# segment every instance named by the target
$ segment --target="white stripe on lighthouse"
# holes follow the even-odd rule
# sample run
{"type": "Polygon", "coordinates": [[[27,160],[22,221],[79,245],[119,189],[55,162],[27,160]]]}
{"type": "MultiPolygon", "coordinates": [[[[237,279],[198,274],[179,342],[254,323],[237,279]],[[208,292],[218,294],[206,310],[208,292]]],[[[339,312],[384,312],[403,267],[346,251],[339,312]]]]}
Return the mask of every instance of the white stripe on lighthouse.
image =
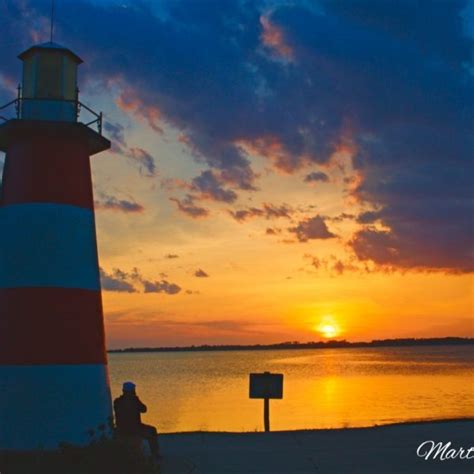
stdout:
{"type": "Polygon", "coordinates": [[[75,288],[100,290],[94,216],[92,210],[69,205],[42,203],[31,203],[4,206],[0,208],[0,288],[35,287],[52,287],[75,288]]]}
{"type": "Polygon", "coordinates": [[[59,443],[67,443],[85,445],[104,434],[108,434],[108,419],[111,415],[111,399],[106,364],[91,365],[0,366],[0,446],[6,450],[56,449],[59,443]]]}

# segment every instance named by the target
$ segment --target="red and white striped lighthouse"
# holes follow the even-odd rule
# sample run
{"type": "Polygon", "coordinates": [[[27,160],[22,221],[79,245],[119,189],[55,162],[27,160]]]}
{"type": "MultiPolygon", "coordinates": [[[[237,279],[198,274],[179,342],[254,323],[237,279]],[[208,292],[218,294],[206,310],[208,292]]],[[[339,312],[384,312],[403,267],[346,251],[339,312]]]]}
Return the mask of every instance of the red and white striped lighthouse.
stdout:
{"type": "Polygon", "coordinates": [[[90,156],[110,148],[110,142],[101,135],[102,117],[87,108],[92,119],[87,124],[79,121],[79,111],[85,108],[77,99],[77,67],[83,61],[70,50],[53,42],[31,47],[19,56],[23,63],[22,87],[17,99],[6,105],[16,106],[16,118],[4,120],[0,127],[0,150],[6,153],[0,199],[0,450],[54,449],[61,443],[85,445],[90,439],[92,430],[100,435],[107,432],[112,412],[106,358],[90,164],[90,156]]]}

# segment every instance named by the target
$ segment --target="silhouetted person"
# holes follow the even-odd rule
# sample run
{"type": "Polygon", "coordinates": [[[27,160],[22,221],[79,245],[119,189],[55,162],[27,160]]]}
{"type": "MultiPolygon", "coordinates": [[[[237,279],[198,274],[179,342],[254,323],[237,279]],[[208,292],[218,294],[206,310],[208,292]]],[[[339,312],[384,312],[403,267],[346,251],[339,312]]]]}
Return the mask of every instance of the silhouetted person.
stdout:
{"type": "Polygon", "coordinates": [[[155,427],[141,423],[141,413],[147,412],[147,407],[140,400],[136,394],[135,390],[136,386],[131,382],[125,382],[123,385],[123,394],[114,401],[114,407],[117,429],[119,435],[132,436],[139,436],[147,440],[149,444],[151,452],[154,457],[159,457],[159,449],[157,437],[157,431],[155,427]]]}

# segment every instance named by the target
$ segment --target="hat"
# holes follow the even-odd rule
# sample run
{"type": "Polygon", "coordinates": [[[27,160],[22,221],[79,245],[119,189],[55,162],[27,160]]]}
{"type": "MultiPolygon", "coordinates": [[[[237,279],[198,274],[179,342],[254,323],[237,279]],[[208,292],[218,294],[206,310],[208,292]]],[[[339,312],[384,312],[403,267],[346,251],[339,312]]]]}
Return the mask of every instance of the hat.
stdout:
{"type": "Polygon", "coordinates": [[[133,382],[128,381],[128,382],[123,383],[123,391],[126,392],[131,392],[135,390],[136,386],[133,382]]]}

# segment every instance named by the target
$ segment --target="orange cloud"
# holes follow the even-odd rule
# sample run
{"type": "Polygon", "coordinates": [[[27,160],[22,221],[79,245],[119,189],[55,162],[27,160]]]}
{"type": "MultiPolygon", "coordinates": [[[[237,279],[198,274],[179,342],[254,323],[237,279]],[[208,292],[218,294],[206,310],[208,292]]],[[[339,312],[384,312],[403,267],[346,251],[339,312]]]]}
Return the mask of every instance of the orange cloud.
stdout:
{"type": "Polygon", "coordinates": [[[255,155],[264,157],[270,159],[278,170],[289,174],[301,167],[308,161],[306,156],[296,156],[288,152],[278,137],[270,135],[266,135],[253,139],[241,139],[235,142],[235,145],[239,146],[243,151],[249,155],[255,155]]]}
{"type": "Polygon", "coordinates": [[[261,39],[264,45],[268,47],[281,56],[288,60],[293,60],[293,51],[289,45],[285,42],[284,33],[278,26],[271,22],[267,16],[260,16],[260,22],[263,28],[261,39]]]}
{"type": "Polygon", "coordinates": [[[161,114],[158,107],[145,104],[138,96],[132,88],[129,87],[124,89],[116,99],[116,103],[119,108],[127,113],[131,113],[139,119],[144,119],[153,130],[158,133],[163,134],[163,130],[159,125],[161,118],[161,114]]]}
{"type": "Polygon", "coordinates": [[[352,159],[355,155],[357,151],[357,146],[351,141],[344,138],[341,142],[336,145],[333,152],[330,157],[329,166],[338,168],[342,171],[344,171],[347,165],[352,163],[352,159]]]}

